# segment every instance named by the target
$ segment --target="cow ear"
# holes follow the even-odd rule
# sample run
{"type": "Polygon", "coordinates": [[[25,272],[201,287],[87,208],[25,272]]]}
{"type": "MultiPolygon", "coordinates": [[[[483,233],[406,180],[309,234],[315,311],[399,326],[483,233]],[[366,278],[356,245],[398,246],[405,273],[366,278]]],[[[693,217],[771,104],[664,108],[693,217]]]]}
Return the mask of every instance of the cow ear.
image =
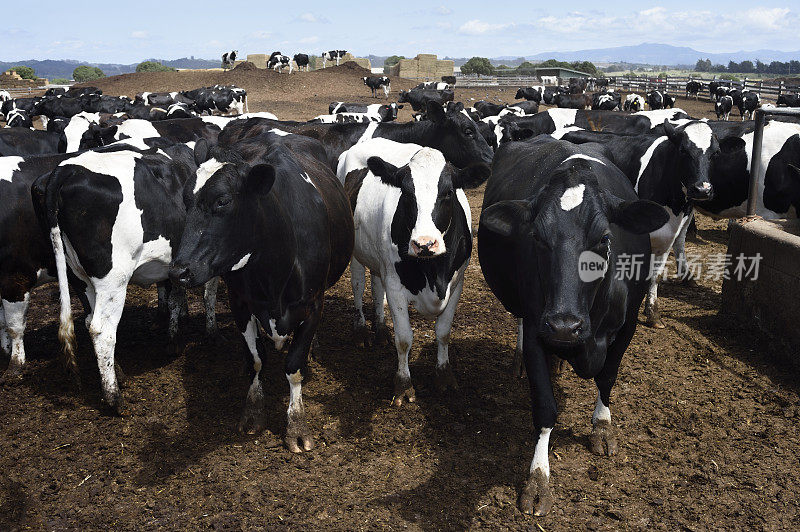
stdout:
{"type": "Polygon", "coordinates": [[[446,118],[446,114],[442,105],[431,100],[427,100],[426,113],[429,120],[437,124],[443,122],[446,118]]]}
{"type": "Polygon", "coordinates": [[[369,170],[375,175],[381,178],[381,181],[385,184],[400,188],[400,176],[398,176],[398,168],[391,164],[376,156],[368,157],[367,163],[369,170]]]}
{"type": "Polygon", "coordinates": [[[520,228],[525,224],[531,220],[530,204],[524,200],[510,200],[496,203],[492,205],[483,211],[480,217],[480,226],[492,232],[504,237],[510,237],[519,233],[520,228]]]}
{"type": "Polygon", "coordinates": [[[681,136],[677,131],[674,125],[669,122],[669,119],[665,119],[663,124],[665,132],[669,140],[674,143],[678,145],[681,143],[681,136]]]}
{"type": "Polygon", "coordinates": [[[745,148],[745,142],[742,138],[738,137],[729,137],[719,141],[721,151],[724,153],[731,153],[739,151],[745,148]]]}
{"type": "Polygon", "coordinates": [[[198,167],[209,159],[209,147],[208,143],[206,139],[200,139],[195,143],[194,152],[194,157],[195,163],[198,167]]]}
{"type": "Polygon", "coordinates": [[[614,198],[618,203],[612,205],[609,217],[609,221],[634,234],[646,234],[657,230],[669,221],[669,216],[665,209],[657,203],[646,200],[624,201],[614,198]]]}
{"type": "Polygon", "coordinates": [[[268,193],[275,181],[275,171],[274,167],[268,164],[260,164],[251,168],[245,179],[245,191],[249,193],[262,195],[268,193]]]}
{"type": "Polygon", "coordinates": [[[464,108],[463,103],[461,102],[456,102],[454,106],[454,111],[457,112],[461,112],[464,108]]]}
{"type": "Polygon", "coordinates": [[[453,184],[456,189],[470,189],[478,187],[486,181],[491,176],[491,170],[489,166],[484,163],[476,163],[459,170],[457,170],[453,178],[453,184]]]}

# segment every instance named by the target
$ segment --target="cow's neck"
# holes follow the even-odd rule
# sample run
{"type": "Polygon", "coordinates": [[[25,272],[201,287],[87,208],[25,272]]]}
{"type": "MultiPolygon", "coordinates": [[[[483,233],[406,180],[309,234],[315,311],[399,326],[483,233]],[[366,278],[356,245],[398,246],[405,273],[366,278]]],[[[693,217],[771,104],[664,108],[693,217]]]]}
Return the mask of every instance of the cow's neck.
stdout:
{"type": "Polygon", "coordinates": [[[433,147],[437,145],[437,128],[435,124],[429,121],[421,121],[419,122],[409,122],[397,124],[380,124],[377,129],[374,136],[386,138],[401,143],[413,143],[429,147],[433,147]]]}

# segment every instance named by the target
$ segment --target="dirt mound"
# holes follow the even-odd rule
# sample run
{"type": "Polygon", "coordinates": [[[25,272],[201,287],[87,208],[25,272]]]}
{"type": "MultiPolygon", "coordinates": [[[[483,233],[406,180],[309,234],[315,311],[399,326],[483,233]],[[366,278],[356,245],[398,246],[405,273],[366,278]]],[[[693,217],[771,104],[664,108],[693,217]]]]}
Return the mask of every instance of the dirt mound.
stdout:
{"type": "Polygon", "coordinates": [[[248,61],[244,61],[234,67],[234,70],[241,71],[247,71],[256,70],[257,67],[256,67],[254,63],[248,61]]]}

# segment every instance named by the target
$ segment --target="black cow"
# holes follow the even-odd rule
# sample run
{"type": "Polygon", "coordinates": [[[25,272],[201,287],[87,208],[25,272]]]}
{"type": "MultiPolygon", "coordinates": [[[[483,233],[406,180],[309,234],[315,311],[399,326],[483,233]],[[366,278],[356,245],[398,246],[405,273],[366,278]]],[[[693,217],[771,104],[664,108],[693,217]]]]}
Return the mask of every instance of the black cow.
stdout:
{"type": "Polygon", "coordinates": [[[438,104],[431,102],[427,108],[427,120],[406,123],[328,124],[291,123],[261,119],[252,119],[236,121],[226,126],[219,137],[219,145],[229,146],[244,138],[252,137],[275,128],[315,138],[321,141],[328,155],[328,160],[332,168],[337,168],[340,154],[358,142],[371,138],[380,137],[404,143],[413,143],[437,149],[442,152],[448,161],[460,168],[479,162],[490,163],[492,159],[492,150],[477,130],[475,122],[464,113],[463,106],[459,101],[446,111],[438,104]]]}
{"type": "Polygon", "coordinates": [[[384,92],[387,99],[391,89],[390,80],[387,76],[368,76],[366,77],[362,77],[362,80],[366,86],[370,88],[372,93],[372,97],[377,97],[376,91],[382,88],[384,92]]]}
{"type": "Polygon", "coordinates": [[[588,82],[587,78],[576,78],[572,77],[574,78],[569,78],[568,85],[568,90],[569,94],[582,94],[585,92],[588,82]]]}
{"type": "Polygon", "coordinates": [[[591,97],[583,93],[575,93],[565,94],[559,93],[554,96],[553,102],[558,108],[581,109],[586,109],[591,107],[591,97]]]}
{"type": "Polygon", "coordinates": [[[64,94],[65,97],[71,98],[75,98],[83,96],[87,96],[95,94],[98,95],[102,95],[103,91],[97,87],[91,86],[85,87],[72,87],[67,90],[64,94]]]}
{"type": "Polygon", "coordinates": [[[60,95],[65,95],[67,89],[63,87],[52,87],[48,89],[47,89],[44,94],[45,97],[54,97],[60,95]]]}
{"type": "Polygon", "coordinates": [[[66,137],[63,132],[53,132],[37,130],[33,130],[26,128],[2,128],[0,132],[0,157],[15,156],[24,157],[34,155],[43,155],[61,153],[65,153],[67,149],[66,137]]]}
{"type": "Polygon", "coordinates": [[[496,116],[507,107],[505,104],[498,104],[491,102],[480,100],[475,103],[474,107],[479,114],[482,119],[491,116],[496,116]]]}
{"type": "Polygon", "coordinates": [[[686,98],[688,99],[690,95],[694,97],[696,101],[699,93],[703,87],[702,83],[698,81],[693,80],[686,83],[686,98]]]}
{"type": "Polygon", "coordinates": [[[341,59],[347,54],[347,50],[332,50],[330,51],[324,52],[321,54],[323,59],[323,68],[325,68],[327,61],[335,61],[338,67],[341,59]]]}
{"type": "Polygon", "coordinates": [[[448,84],[451,88],[455,87],[457,80],[455,76],[450,75],[446,75],[441,77],[441,81],[442,81],[448,84]]]}
{"type": "Polygon", "coordinates": [[[715,112],[718,120],[721,118],[727,121],[733,107],[733,97],[726,95],[721,95],[718,99],[715,104],[715,112]]]}
{"type": "Polygon", "coordinates": [[[542,95],[542,99],[544,103],[550,105],[554,104],[554,99],[557,94],[563,94],[568,92],[568,90],[562,87],[546,87],[542,95]]]}
{"type": "Polygon", "coordinates": [[[509,143],[498,148],[484,198],[478,234],[480,264],[488,285],[507,310],[522,319],[523,357],[530,384],[534,425],[537,441],[528,479],[519,499],[519,508],[526,513],[547,514],[555,501],[549,485],[550,472],[548,456],[549,439],[558,414],[548,366],[555,357],[568,361],[580,378],[594,378],[598,391],[589,446],[594,453],[613,455],[617,450],[617,440],[611,422],[610,397],[622,356],[632,339],[637,323],[638,309],[644,295],[650,259],[649,233],[666,223],[668,216],[661,206],[637,198],[626,176],[608,160],[562,140],[536,143],[509,143]],[[622,270],[620,257],[640,257],[644,267],[639,273],[622,270]]]}
{"type": "Polygon", "coordinates": [[[130,100],[125,97],[108,96],[102,95],[95,108],[97,113],[114,114],[127,111],[130,108],[131,104],[130,100]]]}
{"type": "Polygon", "coordinates": [[[454,92],[451,90],[440,91],[432,90],[413,90],[411,91],[400,91],[398,99],[398,103],[410,103],[412,107],[415,111],[422,111],[428,106],[428,102],[436,103],[441,105],[454,100],[454,92]]]}
{"type": "Polygon", "coordinates": [[[322,159],[310,155],[306,146],[317,141],[292,135],[267,133],[225,149],[216,148],[209,154],[205,143],[197,144],[196,153],[200,168],[185,190],[184,199],[188,211],[186,227],[170,273],[172,281],[184,287],[197,285],[222,274],[228,288],[231,310],[253,360],[252,379],[239,429],[255,432],[263,428],[264,397],[260,374],[266,354],[258,338],[262,326],[279,350],[292,334],[284,367],[290,390],[285,441],[291,452],[301,452],[313,449],[313,440],[306,424],[301,391],[302,375],[313,340],[322,317],[324,291],[335,284],[346,268],[352,253],[354,228],[349,202],[341,185],[322,159]]]}
{"type": "Polygon", "coordinates": [[[48,118],[63,117],[69,118],[83,112],[88,112],[95,113],[99,111],[102,96],[97,94],[91,94],[78,97],[59,96],[50,98],[43,98],[36,107],[34,114],[47,116],[48,118]]]}
{"type": "Polygon", "coordinates": [[[727,90],[730,90],[730,86],[731,82],[727,81],[721,81],[716,80],[709,82],[708,87],[710,95],[710,99],[713,101],[717,101],[719,96],[719,88],[727,89],[723,93],[727,93],[727,90]]]}
{"type": "Polygon", "coordinates": [[[294,55],[293,59],[296,64],[299,71],[305,68],[306,72],[310,70],[310,65],[309,56],[306,54],[299,53],[294,55]]]}
{"type": "Polygon", "coordinates": [[[778,96],[776,104],[777,106],[800,107],[800,93],[795,94],[782,94],[778,96]]]}
{"type": "Polygon", "coordinates": [[[669,109],[675,108],[674,107],[676,99],[676,98],[671,95],[670,95],[665,92],[662,93],[663,99],[663,103],[664,109],[670,108],[669,109]]]}
{"type": "Polygon", "coordinates": [[[621,103],[621,95],[616,92],[599,92],[592,94],[591,110],[600,110],[611,111],[615,110],[620,111],[622,110],[621,103]]]}
{"type": "Polygon", "coordinates": [[[519,88],[515,95],[515,99],[523,99],[540,103],[542,99],[545,89],[543,85],[538,86],[519,88]]]}

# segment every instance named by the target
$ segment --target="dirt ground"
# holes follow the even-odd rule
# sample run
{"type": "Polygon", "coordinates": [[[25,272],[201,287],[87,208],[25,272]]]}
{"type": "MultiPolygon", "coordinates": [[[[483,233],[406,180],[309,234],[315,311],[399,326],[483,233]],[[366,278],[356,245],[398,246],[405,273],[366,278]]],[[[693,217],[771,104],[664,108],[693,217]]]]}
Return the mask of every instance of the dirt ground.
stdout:
{"type": "MultiPolygon", "coordinates": [[[[612,458],[593,456],[587,448],[595,397],[594,385],[565,370],[558,379],[565,396],[551,441],[551,481],[557,504],[545,518],[526,517],[516,509],[516,499],[532,457],[534,444],[527,381],[511,378],[509,369],[515,342],[515,324],[485,285],[475,254],[469,268],[451,339],[451,360],[461,389],[455,394],[439,397],[432,384],[436,348],[432,323],[415,316],[411,369],[419,402],[399,408],[390,405],[396,358],[393,348],[354,348],[350,337],[353,309],[348,273],[327,295],[320,344],[303,387],[305,406],[316,449],[294,456],[282,444],[288,388],[282,369],[282,354],[271,350],[263,375],[267,397],[267,431],[255,436],[238,435],[236,427],[248,384],[241,370],[245,351],[231,318],[224,289],[217,306],[223,339],[217,344],[203,340],[202,298],[192,295],[187,329],[190,342],[181,357],[168,355],[165,331],[154,325],[156,290],[131,287],[118,335],[117,358],[130,379],[124,391],[132,415],[124,418],[110,417],[100,402],[98,373],[77,300],[75,305],[83,392],[72,391],[57,360],[57,293],[53,284],[34,291],[26,341],[30,367],[22,382],[0,386],[0,529],[211,529],[456,530],[466,529],[521,530],[797,530],[800,526],[800,371],[777,341],[744,329],[719,312],[721,283],[703,276],[698,289],[667,281],[660,289],[665,329],[640,326],[626,354],[612,396],[613,421],[620,431],[620,453],[612,458]]],[[[350,86],[292,92],[273,102],[251,91],[250,110],[270,110],[285,118],[307,118],[324,111],[332,99],[371,100],[355,80],[350,86]]],[[[726,252],[726,224],[699,217],[697,241],[687,243],[687,252],[706,255],[726,252]]],[[[475,227],[479,218],[483,188],[468,193],[475,227]]],[[[679,105],[697,117],[708,102],[679,101],[679,105]]],[[[479,98],[487,90],[457,91],[457,99],[479,98]]],[[[514,96],[508,91],[489,91],[490,97],[514,96]]],[[[182,87],[143,86],[138,90],[182,87]]]]}

